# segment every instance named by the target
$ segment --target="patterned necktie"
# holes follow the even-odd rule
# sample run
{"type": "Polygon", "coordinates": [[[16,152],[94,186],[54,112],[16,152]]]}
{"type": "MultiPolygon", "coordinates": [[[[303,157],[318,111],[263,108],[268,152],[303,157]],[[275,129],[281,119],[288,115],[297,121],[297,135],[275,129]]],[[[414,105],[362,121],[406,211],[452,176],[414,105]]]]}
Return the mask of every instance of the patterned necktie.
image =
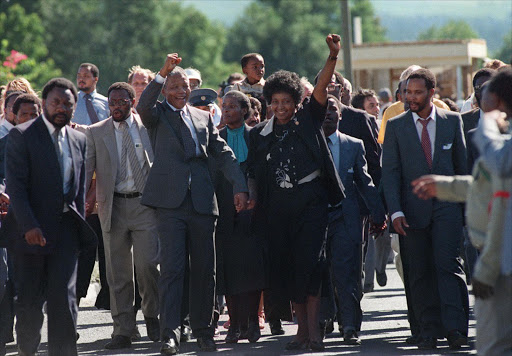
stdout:
{"type": "Polygon", "coordinates": [[[85,98],[86,108],[90,119],[92,124],[99,122],[99,119],[97,115],[92,102],[92,98],[90,94],[87,94],[83,97],[85,98]]]}
{"type": "Polygon", "coordinates": [[[60,130],[56,130],[52,133],[54,146],[56,152],[60,168],[61,177],[64,179],[64,173],[63,156],[63,152],[59,138],[60,130]]]}
{"type": "MultiPolygon", "coordinates": [[[[122,181],[127,178],[127,156],[129,161],[135,186],[138,192],[142,193],[144,188],[145,182],[143,171],[135,151],[134,143],[130,134],[128,126],[125,121],[121,121],[119,125],[119,129],[121,130],[123,136],[122,143],[121,163],[120,172],[120,180],[122,181]]],[[[135,123],[132,124],[136,125],[135,123]]]]}
{"type": "Polygon", "coordinates": [[[182,138],[184,147],[185,155],[185,160],[187,161],[195,157],[196,157],[196,144],[193,138],[189,128],[185,122],[183,110],[179,110],[180,118],[180,131],[182,138]]]}
{"type": "Polygon", "coordinates": [[[432,169],[432,151],[430,137],[427,129],[427,125],[431,119],[430,117],[426,119],[419,119],[419,121],[423,126],[421,137],[421,145],[425,155],[426,160],[430,170],[432,169]]]}

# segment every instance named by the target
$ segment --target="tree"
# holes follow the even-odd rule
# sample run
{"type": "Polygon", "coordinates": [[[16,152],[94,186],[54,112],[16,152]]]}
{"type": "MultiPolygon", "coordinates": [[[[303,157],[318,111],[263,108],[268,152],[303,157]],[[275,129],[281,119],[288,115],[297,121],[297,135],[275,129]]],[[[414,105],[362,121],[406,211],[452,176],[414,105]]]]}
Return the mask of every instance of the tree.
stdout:
{"type": "Polygon", "coordinates": [[[418,35],[418,40],[432,40],[455,39],[460,39],[458,40],[466,39],[479,38],[478,34],[474,31],[468,23],[462,20],[453,20],[448,22],[444,26],[438,27],[433,25],[423,32],[418,35]]]}
{"type": "Polygon", "coordinates": [[[496,54],[495,57],[507,63],[512,63],[512,30],[510,30],[510,32],[504,36],[503,40],[503,44],[496,54]]]}
{"type": "Polygon", "coordinates": [[[362,32],[363,42],[384,42],[389,40],[386,37],[386,29],[382,26],[380,22],[380,18],[375,16],[374,9],[370,1],[368,0],[353,0],[350,7],[352,22],[353,24],[354,17],[361,17],[362,27],[362,32]]]}

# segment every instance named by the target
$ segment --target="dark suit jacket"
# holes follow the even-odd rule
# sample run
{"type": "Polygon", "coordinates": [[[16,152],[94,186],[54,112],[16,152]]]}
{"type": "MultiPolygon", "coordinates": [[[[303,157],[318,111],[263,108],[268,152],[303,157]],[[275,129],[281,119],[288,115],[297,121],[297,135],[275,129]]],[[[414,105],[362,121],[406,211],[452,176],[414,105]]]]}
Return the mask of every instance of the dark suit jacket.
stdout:
{"type": "Polygon", "coordinates": [[[187,105],[200,145],[201,156],[186,162],[184,148],[179,130],[178,122],[181,118],[178,113],[172,110],[166,101],[156,102],[163,86],[153,80],[146,88],[141,96],[137,108],[144,125],[148,130],[154,153],[154,161],[147,180],[141,203],[150,207],[171,209],[179,207],[185,198],[189,187],[189,177],[191,177],[191,195],[194,207],[198,213],[218,215],[218,210],[216,198],[214,193],[213,174],[210,168],[213,159],[214,165],[221,170],[234,187],[234,192],[248,192],[244,176],[231,149],[221,138],[208,113],[187,105]]]}
{"type": "Polygon", "coordinates": [[[463,123],[464,134],[466,141],[467,142],[468,142],[467,133],[471,130],[477,127],[479,119],[480,119],[480,110],[481,109],[477,108],[462,114],[461,115],[463,123]]]}
{"type": "Polygon", "coordinates": [[[16,220],[19,233],[12,237],[15,248],[19,248],[22,252],[37,254],[50,254],[58,242],[60,221],[62,219],[64,202],[68,204],[70,212],[76,219],[79,225],[80,234],[79,238],[82,246],[97,243],[95,234],[86,222],[84,217],[85,203],[85,164],[86,142],[85,135],[74,130],[67,126],[65,128],[70,148],[73,165],[73,183],[68,193],[64,196],[63,189],[63,182],[57,157],[52,139],[41,116],[37,120],[18,125],[11,130],[8,136],[6,151],[6,174],[7,188],[11,201],[8,216],[13,213],[16,220]],[[28,245],[23,236],[27,231],[37,227],[41,229],[47,242],[44,247],[28,245]]]}
{"type": "MultiPolygon", "coordinates": [[[[431,220],[434,200],[420,200],[412,191],[411,182],[422,175],[431,174],[445,175],[449,176],[467,174],[467,165],[466,150],[460,114],[436,108],[436,132],[432,170],[428,166],[415,125],[412,114],[410,110],[388,121],[386,129],[386,137],[383,148],[382,181],[388,210],[390,214],[400,211],[404,213],[410,228],[419,229],[427,227],[431,220]]],[[[454,204],[435,201],[437,204],[454,204]]]]}
{"type": "Polygon", "coordinates": [[[382,149],[380,145],[377,141],[378,133],[378,129],[376,123],[372,122],[373,116],[368,115],[365,111],[342,105],[340,125],[338,125],[339,131],[345,134],[362,140],[366,152],[365,157],[368,164],[368,172],[372,178],[376,186],[379,187],[381,176],[381,169],[380,158],[382,149]]]}

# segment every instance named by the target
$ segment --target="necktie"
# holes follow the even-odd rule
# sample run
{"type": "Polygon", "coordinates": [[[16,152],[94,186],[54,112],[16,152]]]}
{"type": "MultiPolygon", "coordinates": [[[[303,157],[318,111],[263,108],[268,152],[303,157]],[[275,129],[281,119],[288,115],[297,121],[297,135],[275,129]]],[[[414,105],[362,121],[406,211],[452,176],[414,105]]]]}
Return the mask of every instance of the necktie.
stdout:
{"type": "Polygon", "coordinates": [[[56,130],[52,133],[54,146],[56,152],[59,164],[61,176],[64,180],[64,173],[63,156],[63,152],[59,138],[60,130],[56,130]]]}
{"type": "Polygon", "coordinates": [[[90,94],[86,94],[84,98],[85,98],[86,108],[90,119],[92,124],[99,122],[98,116],[97,115],[94,109],[93,103],[92,102],[92,98],[90,94]]]}
{"type": "Polygon", "coordinates": [[[429,169],[432,169],[432,151],[430,137],[427,129],[427,125],[431,119],[430,117],[424,120],[419,118],[419,121],[423,126],[421,137],[421,145],[424,152],[427,163],[429,167],[429,169]]]}
{"type": "Polygon", "coordinates": [[[189,128],[185,122],[183,110],[179,110],[180,116],[180,131],[182,138],[184,147],[185,155],[185,160],[187,161],[195,157],[196,157],[196,144],[192,136],[189,128]]]}
{"type": "Polygon", "coordinates": [[[128,126],[126,122],[122,121],[119,126],[123,136],[122,143],[121,163],[120,172],[120,181],[127,179],[127,158],[128,158],[130,165],[135,186],[138,192],[143,192],[145,181],[143,171],[139,161],[136,154],[134,144],[131,135],[130,135],[128,126]]]}

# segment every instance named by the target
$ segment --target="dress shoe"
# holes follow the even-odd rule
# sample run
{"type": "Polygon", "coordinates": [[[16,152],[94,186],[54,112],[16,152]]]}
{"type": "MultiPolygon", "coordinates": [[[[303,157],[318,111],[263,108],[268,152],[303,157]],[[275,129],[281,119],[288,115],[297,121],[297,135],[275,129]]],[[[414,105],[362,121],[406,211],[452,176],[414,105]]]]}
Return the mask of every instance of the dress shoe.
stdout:
{"type": "Polygon", "coordinates": [[[236,343],[239,341],[240,337],[240,329],[237,327],[233,325],[232,324],[228,330],[225,340],[225,342],[231,344],[236,343]]]}
{"type": "Polygon", "coordinates": [[[160,350],[161,354],[168,355],[174,355],[178,353],[179,351],[178,345],[177,345],[175,340],[172,338],[166,338],[162,344],[160,350]]]}
{"type": "Polygon", "coordinates": [[[192,331],[190,327],[188,326],[183,325],[182,327],[181,325],[180,336],[180,342],[187,342],[191,340],[192,338],[192,331]]]}
{"type": "Polygon", "coordinates": [[[144,317],[146,325],[147,334],[150,340],[157,342],[160,340],[160,327],[158,318],[156,318],[144,317]]]}
{"type": "Polygon", "coordinates": [[[130,338],[132,342],[137,341],[139,341],[142,337],[139,331],[137,326],[135,326],[134,331],[133,329],[132,334],[130,338]]]}
{"type": "Polygon", "coordinates": [[[418,345],[420,343],[422,339],[420,335],[416,334],[413,335],[409,337],[405,340],[406,344],[411,345],[418,345]]]}
{"type": "Polygon", "coordinates": [[[130,337],[121,335],[116,335],[114,336],[113,336],[112,340],[105,345],[105,349],[113,350],[115,349],[119,349],[130,348],[131,346],[131,342],[130,337]]]}
{"type": "Polygon", "coordinates": [[[321,341],[310,341],[309,344],[309,348],[314,352],[321,352],[325,350],[325,347],[323,342],[321,341]]]}
{"type": "Polygon", "coordinates": [[[468,339],[467,337],[457,330],[453,330],[448,333],[447,339],[451,350],[456,350],[461,348],[461,346],[469,344],[468,343],[468,339]]]}
{"type": "Polygon", "coordinates": [[[201,351],[210,352],[216,351],[217,349],[213,337],[204,336],[197,339],[197,342],[201,351]]]}
{"type": "Polygon", "coordinates": [[[417,344],[418,349],[426,350],[435,349],[437,348],[437,339],[434,337],[429,337],[431,336],[427,337],[421,337],[421,341],[417,344]]]}
{"type": "Polygon", "coordinates": [[[344,337],[343,335],[344,341],[344,343],[348,345],[361,345],[361,341],[359,337],[358,336],[356,331],[352,329],[347,329],[349,330],[344,331],[344,337]]]}
{"type": "Polygon", "coordinates": [[[250,322],[248,327],[247,334],[247,338],[250,343],[254,343],[258,341],[261,336],[261,332],[259,327],[259,323],[256,321],[252,321],[254,322],[250,322]]]}
{"type": "Polygon", "coordinates": [[[304,350],[308,349],[309,345],[309,340],[305,340],[301,342],[297,341],[294,340],[287,343],[285,349],[288,350],[304,350]]]}
{"type": "Polygon", "coordinates": [[[387,282],[387,276],[385,271],[381,273],[376,272],[376,279],[378,284],[382,287],[386,286],[387,282]]]}
{"type": "Polygon", "coordinates": [[[366,284],[365,284],[363,288],[363,292],[365,293],[369,293],[374,291],[374,285],[366,284]]]}
{"type": "Polygon", "coordinates": [[[274,335],[284,335],[285,333],[285,332],[280,321],[276,321],[278,322],[271,322],[269,323],[270,325],[271,334],[274,335]]]}
{"type": "Polygon", "coordinates": [[[330,319],[326,321],[325,326],[325,335],[327,335],[331,334],[334,330],[334,321],[331,319],[330,319]]]}

